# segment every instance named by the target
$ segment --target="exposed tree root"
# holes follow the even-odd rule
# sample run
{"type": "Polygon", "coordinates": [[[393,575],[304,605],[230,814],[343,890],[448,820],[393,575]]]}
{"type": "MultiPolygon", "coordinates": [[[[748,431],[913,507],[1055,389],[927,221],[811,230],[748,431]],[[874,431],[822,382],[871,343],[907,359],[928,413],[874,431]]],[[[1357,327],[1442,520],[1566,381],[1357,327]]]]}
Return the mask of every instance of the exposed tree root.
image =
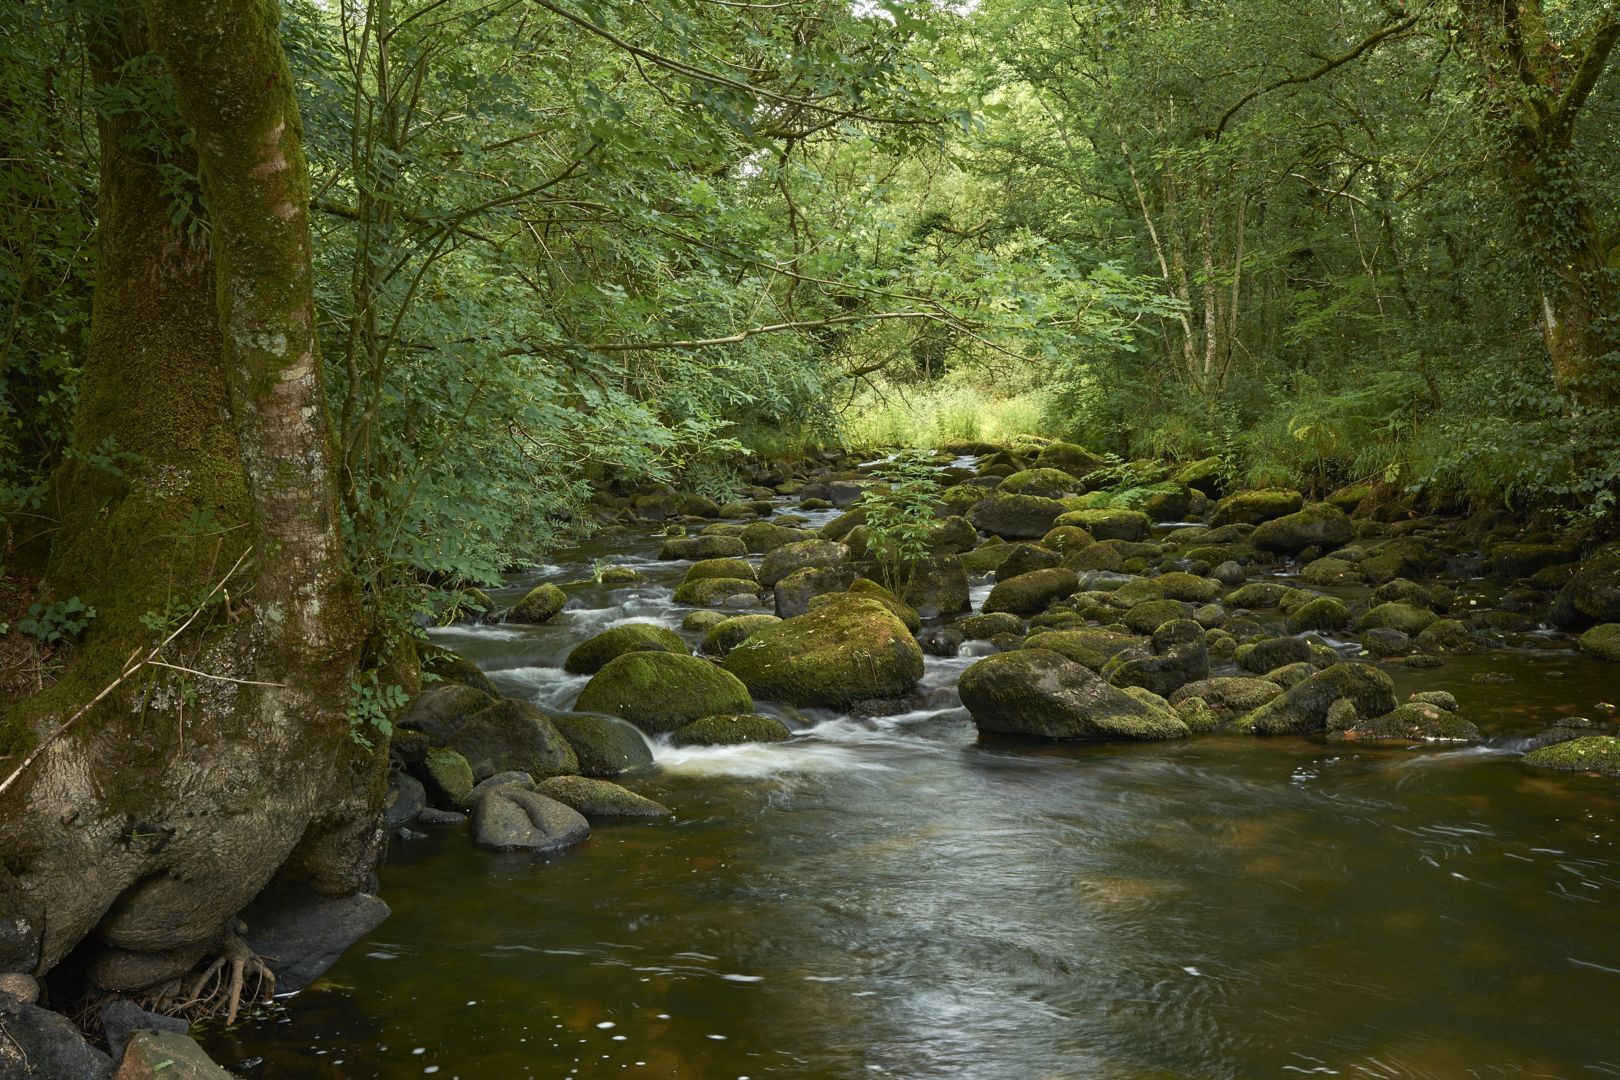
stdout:
{"type": "Polygon", "coordinates": [[[219,950],[200,970],[186,977],[155,988],[136,1002],[143,1008],[168,1015],[182,1016],[190,1020],[223,1016],[227,1025],[234,1023],[243,1005],[271,1002],[274,993],[275,977],[259,956],[252,951],[239,934],[247,928],[238,921],[226,934],[219,950]]]}

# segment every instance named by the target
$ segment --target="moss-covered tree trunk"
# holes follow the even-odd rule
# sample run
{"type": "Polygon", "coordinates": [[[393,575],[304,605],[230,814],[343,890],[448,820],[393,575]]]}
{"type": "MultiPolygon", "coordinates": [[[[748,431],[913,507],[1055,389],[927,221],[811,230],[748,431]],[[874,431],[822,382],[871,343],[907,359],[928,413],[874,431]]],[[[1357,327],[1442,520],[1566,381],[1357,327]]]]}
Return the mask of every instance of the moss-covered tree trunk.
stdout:
{"type": "Polygon", "coordinates": [[[290,75],[277,38],[274,4],[255,0],[206,4],[116,1],[90,21],[98,81],[137,106],[103,116],[99,256],[92,336],[75,436],[76,455],[54,484],[61,528],[53,547],[47,586],[56,598],[79,595],[99,613],[62,681],[8,712],[0,729],[11,755],[0,769],[0,927],[0,970],[50,971],[72,952],[95,988],[146,989],[181,975],[219,946],[231,919],[278,874],[335,895],[364,884],[379,851],[378,760],[349,739],[348,702],[364,633],[335,508],[330,437],[315,346],[305,168],[290,75]],[[200,614],[154,665],[141,670],[65,731],[61,725],[196,609],[200,614]],[[15,764],[42,747],[23,772],[15,764]]]}

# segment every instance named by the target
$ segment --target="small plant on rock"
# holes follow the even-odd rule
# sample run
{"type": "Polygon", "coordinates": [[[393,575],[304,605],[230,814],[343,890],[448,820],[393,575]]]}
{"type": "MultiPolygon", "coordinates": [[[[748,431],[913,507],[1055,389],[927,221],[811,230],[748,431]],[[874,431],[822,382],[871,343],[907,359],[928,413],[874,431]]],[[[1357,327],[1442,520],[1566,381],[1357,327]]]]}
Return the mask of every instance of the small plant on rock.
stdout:
{"type": "Polygon", "coordinates": [[[928,536],[935,523],[940,490],[936,477],[937,470],[930,456],[922,451],[909,450],[901,452],[875,472],[882,485],[868,490],[862,500],[868,537],[868,552],[878,566],[884,585],[900,598],[908,591],[917,566],[929,556],[928,536]]]}

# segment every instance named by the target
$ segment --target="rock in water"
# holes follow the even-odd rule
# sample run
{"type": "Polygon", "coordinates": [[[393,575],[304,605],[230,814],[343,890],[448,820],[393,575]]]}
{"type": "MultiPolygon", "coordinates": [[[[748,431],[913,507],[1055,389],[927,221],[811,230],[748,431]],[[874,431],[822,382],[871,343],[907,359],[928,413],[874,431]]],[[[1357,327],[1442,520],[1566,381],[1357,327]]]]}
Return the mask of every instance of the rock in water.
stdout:
{"type": "Polygon", "coordinates": [[[188,1035],[189,1023],[180,1017],[167,1016],[145,1010],[128,999],[115,999],[101,1006],[97,1015],[110,1052],[115,1060],[123,1058],[127,1041],[138,1032],[170,1032],[183,1036],[188,1035]]]}
{"type": "Polygon", "coordinates": [[[644,736],[631,724],[619,718],[564,714],[553,717],[553,722],[576,752],[582,775],[589,777],[609,777],[652,765],[653,758],[644,736]]]}
{"type": "Polygon", "coordinates": [[[260,894],[240,915],[247,928],[244,940],[275,974],[277,993],[300,990],[325,973],[351,945],[378,927],[389,915],[388,905],[377,896],[362,892],[340,898],[324,897],[302,883],[276,882],[260,894]]]}
{"type": "Polygon", "coordinates": [[[1065,509],[1062,503],[1057,500],[1035,496],[992,492],[990,495],[974,504],[967,516],[976,528],[989,534],[1009,539],[1038,539],[1048,533],[1065,509]]]}
{"type": "Polygon", "coordinates": [[[589,822],[574,809],[536,792],[512,785],[490,789],[479,802],[472,816],[473,839],[481,846],[501,850],[529,849],[539,853],[555,852],[583,843],[590,835],[589,822]]]}
{"type": "Polygon", "coordinates": [[[1326,731],[1330,708],[1341,699],[1349,700],[1359,718],[1371,719],[1394,711],[1396,705],[1392,681],[1386,673],[1372,665],[1358,662],[1346,662],[1334,665],[1310,676],[1287,690],[1284,694],[1261,706],[1244,718],[1245,726],[1260,734],[1297,734],[1326,731]]]}
{"type": "Polygon", "coordinates": [[[1349,518],[1342,510],[1325,503],[1316,503],[1294,512],[1261,523],[1250,536],[1250,542],[1258,549],[1293,554],[1310,547],[1334,549],[1350,542],[1354,535],[1354,528],[1349,518]]]}
{"type": "Polygon", "coordinates": [[[552,584],[543,584],[533,589],[516,603],[507,615],[507,621],[515,623],[538,624],[547,622],[561,611],[566,603],[567,597],[560,588],[552,584]]]}
{"type": "Polygon", "coordinates": [[[791,738],[791,731],[778,719],[754,714],[741,715],[723,715],[704,718],[684,726],[673,733],[671,740],[674,746],[716,746],[737,745],[754,742],[775,742],[791,738]]]}
{"type": "Polygon", "coordinates": [[[617,657],[595,674],[580,694],[575,706],[576,711],[605,713],[621,717],[649,734],[666,733],[702,717],[723,713],[746,713],[752,711],[753,703],[747,687],[732,674],[701,658],[658,652],[634,652],[617,657]]]}
{"type": "MultiPolygon", "coordinates": [[[[839,597],[803,615],[757,631],[728,654],[723,666],[760,698],[804,706],[842,707],[859,700],[903,697],[923,675],[922,650],[903,623],[881,601],[863,597],[839,597]]],[[[715,709],[710,712],[747,713],[752,706],[739,709],[715,709]]]]}
{"type": "Polygon", "coordinates": [[[689,652],[686,643],[673,631],[661,625],[649,623],[627,623],[613,628],[586,640],[574,648],[564,661],[564,671],[575,674],[594,674],[610,661],[629,652],[645,651],[683,654],[689,652]]]}
{"type": "Polygon", "coordinates": [[[115,1080],[233,1080],[232,1074],[212,1061],[198,1045],[184,1033],[140,1031],[129,1037],[115,1080]]]}
{"type": "Polygon", "coordinates": [[[1021,615],[1032,615],[1044,611],[1052,602],[1073,595],[1079,588],[1078,577],[1073,570],[1059,567],[1031,571],[1001,580],[994,586],[984,604],[983,611],[987,614],[1004,612],[1021,615]]]}
{"type": "Polygon", "coordinates": [[[64,1015],[0,994],[0,1076],[21,1078],[36,1077],[40,1080],[106,1080],[113,1075],[113,1063],[107,1056],[89,1045],[76,1026],[64,1015]]]}
{"type": "Polygon", "coordinates": [[[590,820],[621,818],[655,819],[673,816],[668,807],[608,781],[571,776],[550,778],[540,783],[536,789],[538,793],[572,808],[590,820]]]}
{"type": "Polygon", "coordinates": [[[1029,646],[1018,651],[986,657],[963,672],[959,684],[961,699],[981,732],[1061,739],[1160,739],[1186,736],[1190,729],[1168,705],[1162,708],[1109,685],[1088,668],[1057,653],[1029,646]]]}

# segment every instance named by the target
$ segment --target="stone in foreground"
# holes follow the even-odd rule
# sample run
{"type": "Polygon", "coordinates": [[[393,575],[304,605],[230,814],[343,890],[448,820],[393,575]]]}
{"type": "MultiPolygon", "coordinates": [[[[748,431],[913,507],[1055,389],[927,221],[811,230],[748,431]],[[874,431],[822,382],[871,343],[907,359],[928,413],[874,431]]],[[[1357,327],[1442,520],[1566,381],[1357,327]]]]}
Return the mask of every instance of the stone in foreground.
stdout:
{"type": "Polygon", "coordinates": [[[1187,736],[1190,729],[1172,709],[1159,707],[1109,685],[1087,667],[1046,649],[1027,648],[985,658],[963,672],[959,685],[961,699],[981,732],[1059,739],[1163,739],[1187,736]]]}

